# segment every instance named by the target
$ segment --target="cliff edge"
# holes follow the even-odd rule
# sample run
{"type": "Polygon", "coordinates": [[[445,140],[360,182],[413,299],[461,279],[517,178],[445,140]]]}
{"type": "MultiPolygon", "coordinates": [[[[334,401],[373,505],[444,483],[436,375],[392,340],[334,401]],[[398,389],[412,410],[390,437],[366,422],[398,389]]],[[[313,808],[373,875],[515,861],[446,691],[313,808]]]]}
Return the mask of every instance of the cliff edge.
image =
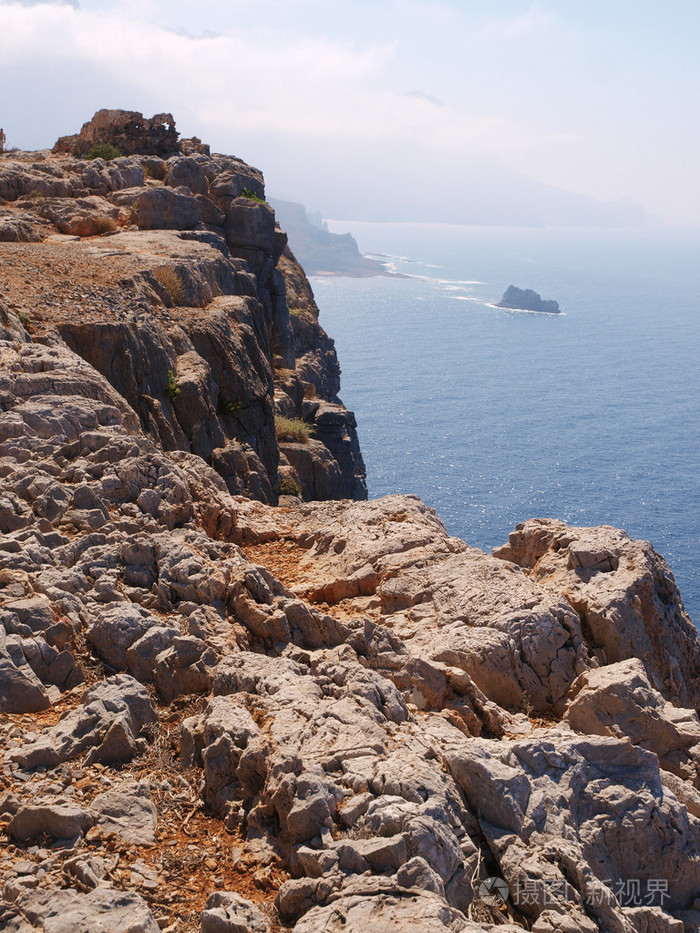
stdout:
{"type": "Polygon", "coordinates": [[[3,224],[24,238],[2,244],[4,286],[0,302],[0,884],[0,928],[15,933],[109,930],[113,933],[313,933],[534,931],[538,933],[675,933],[700,929],[700,645],[666,562],[649,545],[613,528],[574,528],[553,520],[528,520],[491,556],[449,535],[438,516],[414,496],[274,503],[278,462],[297,478],[319,484],[332,457],[342,481],[354,459],[350,417],[337,401],[338,369],[306,281],[265,204],[238,191],[262,180],[239,161],[199,152],[194,156],[135,154],[100,165],[53,156],[0,159],[3,224]],[[272,403],[309,427],[319,455],[296,454],[309,440],[275,441],[272,403]],[[91,234],[59,233],[60,216],[114,217],[117,228],[91,234]],[[130,183],[87,196],[77,169],[130,183]],[[189,228],[165,226],[165,204],[199,218],[189,228]],[[146,163],[164,177],[137,184],[146,163]]]}
{"type": "Polygon", "coordinates": [[[334,346],[318,323],[318,310],[303,272],[286,246],[287,239],[265,199],[262,173],[236,158],[211,154],[200,140],[179,140],[171,114],[144,120],[139,113],[101,110],[76,136],[61,138],[51,152],[5,154],[0,161],[0,242],[4,243],[0,288],[35,340],[62,341],[101,373],[137,413],[142,427],[163,449],[195,452],[222,475],[230,491],[276,503],[280,489],[310,498],[366,498],[365,473],[353,414],[338,400],[340,370],[334,346]],[[285,417],[296,441],[291,447],[281,442],[280,417],[285,417]],[[82,158],[93,148],[111,158],[82,158]],[[295,300],[290,311],[287,285],[295,300]]]}

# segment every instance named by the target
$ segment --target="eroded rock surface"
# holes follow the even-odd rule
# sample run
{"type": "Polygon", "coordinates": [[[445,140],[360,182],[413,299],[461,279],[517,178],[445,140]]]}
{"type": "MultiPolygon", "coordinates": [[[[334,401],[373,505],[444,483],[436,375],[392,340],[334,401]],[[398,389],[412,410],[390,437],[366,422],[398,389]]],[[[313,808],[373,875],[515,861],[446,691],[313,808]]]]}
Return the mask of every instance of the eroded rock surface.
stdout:
{"type": "Polygon", "coordinates": [[[493,552],[501,559],[514,562],[523,568],[531,578],[549,589],[562,594],[580,616],[589,651],[604,665],[634,657],[641,658],[653,686],[674,703],[696,709],[700,708],[700,638],[685,610],[672,574],[663,558],[655,552],[648,542],[631,540],[623,531],[605,526],[597,528],[571,528],[555,520],[530,520],[518,526],[507,544],[493,552]]]}

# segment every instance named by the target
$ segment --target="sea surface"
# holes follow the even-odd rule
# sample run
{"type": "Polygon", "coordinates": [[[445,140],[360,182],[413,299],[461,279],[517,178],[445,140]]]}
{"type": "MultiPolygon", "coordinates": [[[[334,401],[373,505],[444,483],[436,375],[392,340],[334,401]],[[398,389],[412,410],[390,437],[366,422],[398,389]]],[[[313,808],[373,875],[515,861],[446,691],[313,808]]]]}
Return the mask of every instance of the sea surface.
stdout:
{"type": "Polygon", "coordinates": [[[364,253],[380,255],[401,278],[312,277],[323,326],[335,340],[343,371],[341,398],[356,414],[371,498],[391,493],[415,493],[437,510],[450,532],[485,550],[504,543],[517,523],[532,517],[554,517],[576,525],[612,524],[651,542],[670,564],[691,617],[700,624],[700,261],[700,232],[655,228],[630,231],[367,223],[330,222],[332,232],[352,232],[364,253]],[[494,306],[510,283],[561,303],[560,315],[500,310],[494,306]]]}

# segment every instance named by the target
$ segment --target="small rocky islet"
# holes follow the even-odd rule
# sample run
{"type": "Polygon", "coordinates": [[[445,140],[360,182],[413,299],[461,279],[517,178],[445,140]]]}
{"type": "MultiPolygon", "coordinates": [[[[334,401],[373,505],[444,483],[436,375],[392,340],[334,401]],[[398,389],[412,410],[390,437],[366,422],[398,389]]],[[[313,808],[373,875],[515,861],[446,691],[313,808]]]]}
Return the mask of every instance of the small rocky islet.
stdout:
{"type": "Polygon", "coordinates": [[[171,116],[103,110],[75,136],[61,139],[53,151],[0,155],[0,830],[0,929],[20,933],[109,930],[113,933],[244,933],[534,931],[538,933],[679,933],[700,928],[700,642],[665,560],[648,544],[611,527],[574,528],[552,519],[528,519],[491,555],[450,536],[436,513],[410,494],[368,501],[354,416],[339,401],[339,364],[307,281],[267,203],[261,173],[235,157],[212,154],[199,140],[180,140],[171,116]],[[114,144],[123,154],[111,160],[82,158],[94,144],[114,144]]]}
{"type": "Polygon", "coordinates": [[[495,307],[511,310],[520,310],[553,314],[561,313],[558,302],[548,299],[542,299],[540,294],[530,289],[522,289],[510,284],[495,307]]]}

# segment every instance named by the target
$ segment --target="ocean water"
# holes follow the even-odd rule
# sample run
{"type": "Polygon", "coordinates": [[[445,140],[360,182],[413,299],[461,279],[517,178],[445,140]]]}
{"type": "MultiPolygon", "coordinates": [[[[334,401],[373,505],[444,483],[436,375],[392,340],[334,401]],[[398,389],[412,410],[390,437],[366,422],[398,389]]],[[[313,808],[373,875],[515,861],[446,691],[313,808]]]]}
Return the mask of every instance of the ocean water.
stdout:
{"type": "Polygon", "coordinates": [[[691,617],[700,623],[700,367],[697,360],[700,347],[700,232],[654,229],[631,231],[502,228],[331,222],[330,230],[353,233],[363,253],[382,254],[401,278],[311,278],[325,329],[334,337],[343,371],[341,397],[356,412],[371,498],[391,493],[415,493],[438,511],[450,532],[485,550],[505,542],[516,523],[532,517],[553,517],[578,525],[612,524],[651,542],[670,564],[691,617]],[[510,283],[560,301],[561,315],[505,311],[492,307],[510,283]]]}

